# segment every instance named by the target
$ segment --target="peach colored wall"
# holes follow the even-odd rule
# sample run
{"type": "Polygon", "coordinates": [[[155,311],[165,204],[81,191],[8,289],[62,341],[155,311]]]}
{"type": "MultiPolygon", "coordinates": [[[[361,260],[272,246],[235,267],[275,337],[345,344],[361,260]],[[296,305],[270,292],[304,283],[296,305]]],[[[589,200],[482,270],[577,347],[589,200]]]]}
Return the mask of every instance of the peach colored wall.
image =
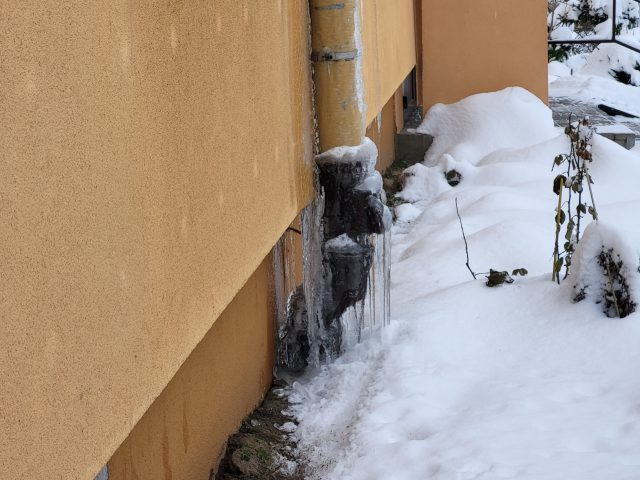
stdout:
{"type": "Polygon", "coordinates": [[[275,328],[272,315],[270,285],[271,258],[269,255],[208,332],[115,454],[108,464],[110,480],[153,480],[208,479],[210,470],[215,470],[227,436],[238,429],[241,420],[255,407],[266,388],[270,387],[273,361],[275,328]]]}
{"type": "Polygon", "coordinates": [[[366,112],[365,124],[369,125],[383,108],[416,64],[414,0],[360,0],[361,8],[363,48],[362,56],[364,77],[366,112]]]}
{"type": "Polygon", "coordinates": [[[498,90],[508,86],[521,86],[531,91],[546,102],[548,97],[547,84],[547,63],[546,0],[462,0],[458,1],[422,0],[423,102],[425,109],[438,102],[450,103],[475,93],[498,90]]]}
{"type": "MultiPolygon", "coordinates": [[[[90,479],[117,448],[208,331],[310,197],[313,137],[306,0],[221,0],[202,2],[112,0],[108,1],[0,0],[0,172],[0,314],[4,326],[0,344],[0,424],[0,477],[15,480],[42,478],[90,479]]],[[[256,352],[256,369],[265,362],[256,352]]],[[[237,368],[229,361],[229,376],[237,368]]]]}
{"type": "MultiPolygon", "coordinates": [[[[373,140],[378,149],[378,159],[376,167],[379,171],[384,172],[393,162],[395,158],[395,134],[397,130],[396,121],[396,103],[397,95],[393,95],[385,105],[380,113],[367,128],[366,136],[373,140]]],[[[400,96],[400,103],[402,100],[402,96],[400,96]]]]}

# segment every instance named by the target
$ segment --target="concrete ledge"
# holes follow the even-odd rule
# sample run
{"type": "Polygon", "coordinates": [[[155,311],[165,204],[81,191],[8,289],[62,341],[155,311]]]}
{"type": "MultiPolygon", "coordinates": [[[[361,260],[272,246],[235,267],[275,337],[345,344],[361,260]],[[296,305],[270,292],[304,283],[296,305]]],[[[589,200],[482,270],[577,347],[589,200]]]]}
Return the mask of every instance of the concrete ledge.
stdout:
{"type": "Polygon", "coordinates": [[[426,152],[433,142],[433,137],[427,134],[419,133],[412,129],[406,129],[396,134],[395,141],[395,158],[397,163],[398,161],[410,164],[414,164],[423,161],[426,152]]]}
{"type": "Polygon", "coordinates": [[[626,126],[618,124],[606,125],[596,126],[596,132],[602,136],[615,142],[629,150],[634,148],[636,142],[635,139],[635,133],[626,126]]]}

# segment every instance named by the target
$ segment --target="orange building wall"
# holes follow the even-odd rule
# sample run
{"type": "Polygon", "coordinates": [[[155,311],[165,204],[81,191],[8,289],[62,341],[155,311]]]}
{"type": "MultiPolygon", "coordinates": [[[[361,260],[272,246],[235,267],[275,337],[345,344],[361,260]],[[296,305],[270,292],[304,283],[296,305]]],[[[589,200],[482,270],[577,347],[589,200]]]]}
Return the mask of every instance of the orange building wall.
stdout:
{"type": "Polygon", "coordinates": [[[381,112],[368,127],[366,132],[366,136],[374,141],[378,149],[378,160],[376,165],[376,169],[382,172],[388,168],[393,162],[395,158],[395,135],[398,130],[397,119],[397,111],[396,106],[399,101],[401,110],[402,106],[402,95],[398,96],[397,94],[392,96],[384,106],[381,112]]]}
{"type": "Polygon", "coordinates": [[[110,480],[167,480],[196,479],[207,480],[211,469],[215,470],[227,436],[237,430],[241,420],[256,406],[265,391],[271,384],[275,329],[271,299],[271,256],[268,256],[255,273],[226,309],[118,450],[108,464],[110,480]]]}
{"type": "MultiPolygon", "coordinates": [[[[108,1],[0,0],[0,224],[0,315],[4,329],[0,341],[0,478],[15,480],[45,478],[90,480],[112,455],[256,269],[312,194],[313,128],[308,39],[308,2],[304,0],[222,0],[199,2],[112,0],[108,1]]],[[[240,412],[259,399],[264,381],[233,396],[240,412]]],[[[260,369],[266,368],[263,350],[243,352],[260,369]]],[[[227,376],[241,375],[245,366],[227,361],[227,376]]],[[[228,337],[217,340],[240,344],[240,335],[227,326],[228,337]]]]}
{"type": "Polygon", "coordinates": [[[437,0],[422,0],[422,47],[423,51],[422,100],[425,110],[436,102],[452,103],[472,94],[497,90],[510,86],[520,86],[529,90],[546,102],[548,98],[547,79],[547,61],[546,2],[542,0],[464,0],[452,2],[437,0]]]}
{"type": "Polygon", "coordinates": [[[414,0],[360,0],[363,46],[362,57],[364,77],[366,112],[365,125],[370,125],[416,64],[415,21],[414,0]]]}

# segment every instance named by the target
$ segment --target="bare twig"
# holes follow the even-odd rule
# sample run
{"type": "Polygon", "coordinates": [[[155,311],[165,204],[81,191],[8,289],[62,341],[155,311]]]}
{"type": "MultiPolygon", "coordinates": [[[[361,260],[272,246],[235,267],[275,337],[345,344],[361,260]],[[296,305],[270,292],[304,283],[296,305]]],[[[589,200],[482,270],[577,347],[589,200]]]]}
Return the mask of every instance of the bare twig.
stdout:
{"type": "Polygon", "coordinates": [[[584,168],[587,179],[587,183],[592,204],[593,212],[594,212],[593,217],[596,222],[598,221],[598,216],[592,189],[591,185],[592,183],[591,177],[585,163],[584,168]]]}
{"type": "Polygon", "coordinates": [[[558,264],[560,260],[559,239],[561,228],[561,224],[560,219],[562,204],[562,193],[564,186],[564,180],[565,179],[561,178],[558,196],[558,203],[556,211],[556,225],[555,240],[553,258],[554,256],[554,261],[552,273],[552,281],[556,281],[559,285],[560,281],[559,274],[561,268],[558,264]]]}
{"type": "Polygon", "coordinates": [[[477,274],[471,269],[469,261],[469,254],[467,240],[465,234],[461,217],[459,212],[458,205],[457,196],[455,199],[456,212],[459,220],[463,238],[465,244],[466,260],[466,265],[471,274],[475,281],[477,274]]]}
{"type": "Polygon", "coordinates": [[[608,259],[605,258],[604,262],[609,282],[609,285],[610,291],[614,301],[614,305],[616,312],[617,317],[621,319],[620,311],[615,290],[614,289],[613,281],[610,268],[608,259]]]}

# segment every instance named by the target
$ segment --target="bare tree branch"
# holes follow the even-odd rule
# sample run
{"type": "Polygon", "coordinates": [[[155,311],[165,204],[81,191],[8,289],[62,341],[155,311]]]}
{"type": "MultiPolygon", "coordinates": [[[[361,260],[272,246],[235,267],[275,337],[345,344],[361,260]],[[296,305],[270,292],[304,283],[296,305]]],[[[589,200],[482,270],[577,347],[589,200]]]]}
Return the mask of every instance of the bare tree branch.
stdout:
{"type": "Polygon", "coordinates": [[[463,226],[462,220],[459,212],[458,205],[457,196],[455,199],[456,212],[459,220],[463,238],[465,244],[466,260],[466,265],[471,274],[474,279],[475,280],[477,276],[475,272],[471,269],[469,261],[469,256],[468,245],[463,226]]]}

